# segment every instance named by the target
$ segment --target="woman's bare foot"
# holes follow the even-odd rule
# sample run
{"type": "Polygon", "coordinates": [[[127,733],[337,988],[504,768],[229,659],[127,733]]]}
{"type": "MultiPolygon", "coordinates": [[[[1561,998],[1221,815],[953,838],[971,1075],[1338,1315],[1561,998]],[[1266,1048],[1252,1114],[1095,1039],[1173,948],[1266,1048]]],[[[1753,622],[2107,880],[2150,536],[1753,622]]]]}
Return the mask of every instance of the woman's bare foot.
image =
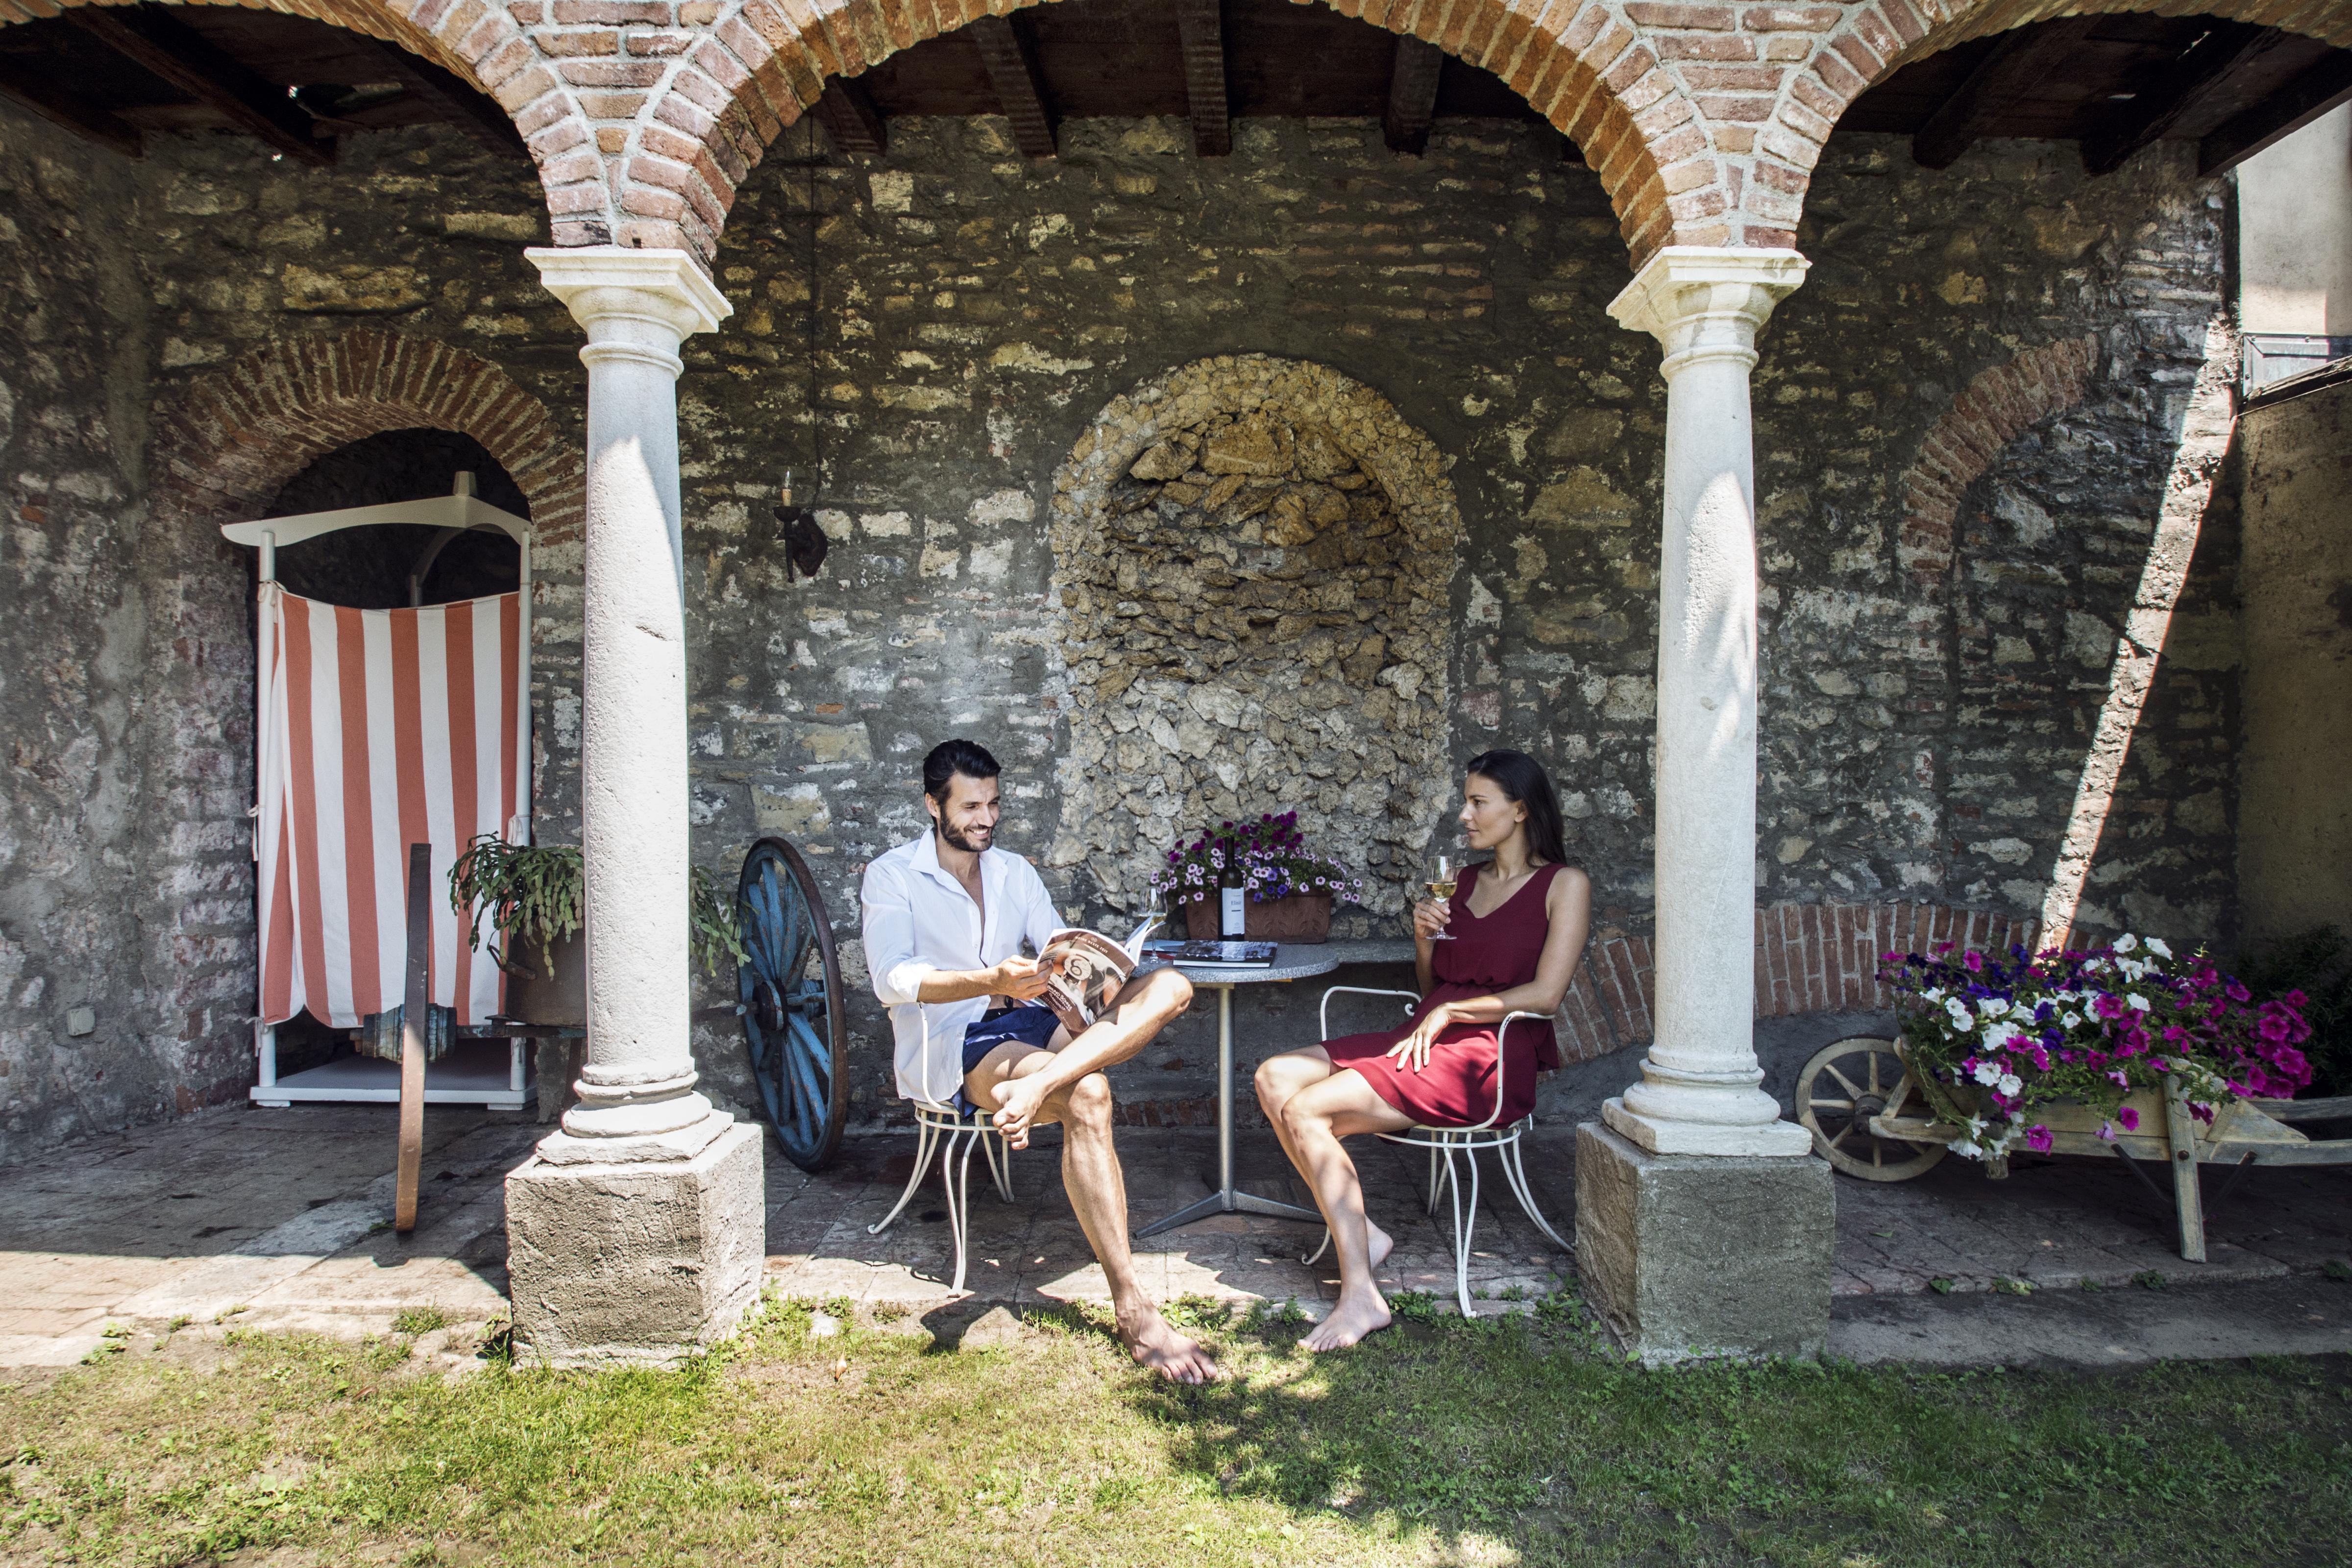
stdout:
{"type": "Polygon", "coordinates": [[[1134,1315],[1120,1314],[1117,1332],[1137,1363],[1176,1383],[1198,1384],[1214,1380],[1217,1374],[1216,1363],[1207,1352],[1195,1342],[1177,1331],[1154,1307],[1146,1306],[1134,1315]]]}
{"type": "Polygon", "coordinates": [[[1389,1325],[1391,1320],[1383,1297],[1374,1289],[1368,1288],[1360,1297],[1345,1292],[1328,1317],[1298,1342],[1304,1349],[1318,1352],[1351,1346],[1373,1332],[1389,1325]]]}

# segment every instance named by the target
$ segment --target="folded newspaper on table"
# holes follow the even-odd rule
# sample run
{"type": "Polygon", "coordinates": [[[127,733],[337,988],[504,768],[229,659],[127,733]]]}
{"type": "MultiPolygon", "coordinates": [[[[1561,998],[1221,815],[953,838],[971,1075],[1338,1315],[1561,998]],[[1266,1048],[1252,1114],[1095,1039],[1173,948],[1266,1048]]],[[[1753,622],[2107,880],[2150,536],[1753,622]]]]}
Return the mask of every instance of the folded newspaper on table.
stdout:
{"type": "Polygon", "coordinates": [[[1123,945],[1090,929],[1065,928],[1052,932],[1039,958],[1049,983],[1042,999],[1074,1037],[1093,1024],[1110,1005],[1138,965],[1146,938],[1165,916],[1156,911],[1137,927],[1123,945]]]}

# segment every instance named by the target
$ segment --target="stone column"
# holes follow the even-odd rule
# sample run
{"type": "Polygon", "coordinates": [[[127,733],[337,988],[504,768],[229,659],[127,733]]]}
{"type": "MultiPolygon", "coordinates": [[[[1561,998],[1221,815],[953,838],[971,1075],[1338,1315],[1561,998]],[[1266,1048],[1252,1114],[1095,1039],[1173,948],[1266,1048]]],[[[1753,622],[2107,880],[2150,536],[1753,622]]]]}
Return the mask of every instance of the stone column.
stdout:
{"type": "Polygon", "coordinates": [[[1810,1138],[1763,1089],[1753,1043],[1757,591],[1749,377],[1756,334],[1777,301],[1800,284],[1809,263],[1791,250],[1671,247],[1656,255],[1609,307],[1621,324],[1660,339],[1667,393],[1655,772],[1655,1037],[1637,1082],[1580,1131],[1578,1174],[1581,1266],[1613,1328],[1648,1360],[1699,1353],[1804,1353],[1817,1350],[1825,1332],[1833,1205],[1828,1166],[1810,1156],[1810,1138]]]}
{"type": "Polygon", "coordinates": [[[717,327],[732,307],[685,251],[602,247],[530,250],[545,286],[570,308],[587,332],[587,480],[583,611],[583,818],[588,1037],[577,1105],[509,1181],[509,1268],[517,1347],[551,1364],[669,1359],[726,1334],[755,1299],[765,1245],[761,1137],[700,1096],[689,1047],[688,732],[676,387],[684,337],[717,327]]]}

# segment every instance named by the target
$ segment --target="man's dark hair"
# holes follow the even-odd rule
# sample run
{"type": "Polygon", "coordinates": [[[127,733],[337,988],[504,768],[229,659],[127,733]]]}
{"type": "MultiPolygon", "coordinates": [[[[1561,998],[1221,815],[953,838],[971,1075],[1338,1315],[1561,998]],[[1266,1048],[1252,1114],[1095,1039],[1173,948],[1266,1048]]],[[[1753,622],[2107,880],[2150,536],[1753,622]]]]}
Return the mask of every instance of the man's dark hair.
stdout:
{"type": "Polygon", "coordinates": [[[955,738],[935,746],[926,756],[923,766],[923,787],[926,795],[944,806],[953,777],[960,774],[973,779],[998,778],[1002,770],[996,759],[986,750],[973,742],[955,738]]]}

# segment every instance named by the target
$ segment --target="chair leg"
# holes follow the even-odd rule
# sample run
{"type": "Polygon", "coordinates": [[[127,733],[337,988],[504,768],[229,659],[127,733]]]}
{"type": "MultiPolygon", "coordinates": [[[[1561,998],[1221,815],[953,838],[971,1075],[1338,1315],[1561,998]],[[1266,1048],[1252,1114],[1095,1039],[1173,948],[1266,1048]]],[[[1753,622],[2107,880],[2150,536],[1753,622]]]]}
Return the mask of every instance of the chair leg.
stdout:
{"type": "Polygon", "coordinates": [[[1009,1205],[1015,1201],[1011,1178],[1010,1147],[1000,1134],[985,1131],[982,1135],[984,1155],[988,1161],[992,1176],[1001,1198],[1009,1205]]]}
{"type": "Polygon", "coordinates": [[[1477,1198],[1477,1173],[1475,1150],[1465,1145],[1464,1152],[1469,1166],[1468,1213],[1465,1212],[1463,1189],[1454,1172],[1454,1145],[1449,1142],[1444,1149],[1448,1185],[1453,1198],[1454,1237],[1456,1263],[1457,1304],[1465,1320],[1474,1317],[1467,1289],[1466,1268],[1477,1198]]]}
{"type": "Polygon", "coordinates": [[[1444,1188],[1444,1181],[1450,1177],[1451,1159],[1448,1153],[1442,1169],[1440,1146],[1433,1144],[1429,1150],[1429,1178],[1425,1212],[1433,1217],[1436,1214],[1439,1201],[1444,1188]]]}
{"type": "Polygon", "coordinates": [[[869,1227],[869,1235],[878,1235],[894,1222],[918,1190],[926,1173],[938,1141],[938,1130],[928,1121],[919,1121],[919,1147],[912,1173],[907,1185],[894,1207],[882,1220],[869,1227]]]}
{"type": "Polygon", "coordinates": [[[1327,1226],[1321,1242],[1312,1254],[1301,1258],[1302,1264],[1310,1266],[1316,1263],[1331,1247],[1333,1237],[1331,1231],[1327,1226]]]}
{"type": "Polygon", "coordinates": [[[955,1268],[950,1289],[955,1294],[963,1292],[968,1262],[968,1237],[969,1163],[973,1141],[983,1134],[961,1132],[951,1135],[942,1160],[942,1177],[947,1194],[955,1251],[955,1268]]]}
{"type": "Polygon", "coordinates": [[[1565,1251],[1573,1252],[1573,1247],[1551,1226],[1536,1203],[1523,1166],[1520,1138],[1516,1136],[1501,1146],[1500,1156],[1505,1176],[1526,1214],[1554,1244],[1565,1251]]]}

